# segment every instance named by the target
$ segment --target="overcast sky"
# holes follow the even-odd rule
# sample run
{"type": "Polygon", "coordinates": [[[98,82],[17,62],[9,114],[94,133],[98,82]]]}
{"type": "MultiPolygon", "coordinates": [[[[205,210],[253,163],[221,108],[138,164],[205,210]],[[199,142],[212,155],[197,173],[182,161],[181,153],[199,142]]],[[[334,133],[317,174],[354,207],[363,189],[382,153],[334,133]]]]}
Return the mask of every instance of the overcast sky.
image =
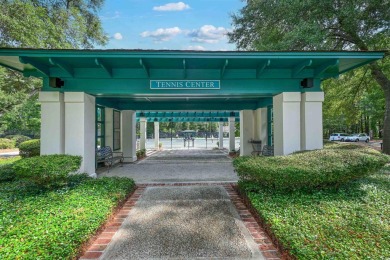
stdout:
{"type": "Polygon", "coordinates": [[[194,0],[172,1],[168,0],[164,1],[160,0],[107,0],[100,14],[104,29],[110,37],[109,44],[103,48],[112,49],[155,49],[186,50],[235,50],[235,45],[228,43],[226,33],[231,30],[231,21],[230,14],[235,13],[245,4],[240,0],[194,0]]]}

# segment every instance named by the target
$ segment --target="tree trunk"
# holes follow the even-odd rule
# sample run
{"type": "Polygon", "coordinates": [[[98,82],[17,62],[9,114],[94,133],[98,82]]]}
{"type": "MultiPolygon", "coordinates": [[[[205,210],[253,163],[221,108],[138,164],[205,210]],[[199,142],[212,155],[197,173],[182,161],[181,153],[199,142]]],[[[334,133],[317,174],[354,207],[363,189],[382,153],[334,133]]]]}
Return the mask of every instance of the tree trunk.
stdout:
{"type": "Polygon", "coordinates": [[[380,68],[377,63],[374,63],[370,65],[371,71],[371,73],[377,82],[382,88],[384,92],[386,104],[385,105],[385,112],[383,126],[383,133],[382,131],[383,139],[383,152],[386,154],[390,154],[390,81],[384,74],[380,68]]]}

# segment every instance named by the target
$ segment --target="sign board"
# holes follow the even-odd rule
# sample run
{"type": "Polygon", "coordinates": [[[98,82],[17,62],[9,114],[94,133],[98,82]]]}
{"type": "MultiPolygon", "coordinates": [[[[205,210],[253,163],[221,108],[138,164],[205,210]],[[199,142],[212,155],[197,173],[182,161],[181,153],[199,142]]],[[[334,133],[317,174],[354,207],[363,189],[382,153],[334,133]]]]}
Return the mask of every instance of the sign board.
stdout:
{"type": "Polygon", "coordinates": [[[150,80],[150,89],[220,89],[220,80],[150,80]]]}

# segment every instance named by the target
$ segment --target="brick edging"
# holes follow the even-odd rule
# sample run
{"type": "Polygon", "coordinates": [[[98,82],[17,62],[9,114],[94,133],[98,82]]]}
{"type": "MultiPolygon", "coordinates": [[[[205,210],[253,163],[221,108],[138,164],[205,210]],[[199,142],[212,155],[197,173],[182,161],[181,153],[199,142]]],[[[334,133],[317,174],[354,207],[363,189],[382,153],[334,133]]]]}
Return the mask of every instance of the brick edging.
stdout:
{"type": "Polygon", "coordinates": [[[87,244],[88,245],[79,259],[99,259],[110,242],[111,242],[112,238],[118,230],[141,195],[146,187],[140,187],[137,185],[133,192],[129,194],[128,198],[124,200],[124,202],[118,205],[117,208],[118,210],[112,214],[112,216],[100,230],[91,238],[87,244]]]}
{"type": "Polygon", "coordinates": [[[241,199],[244,205],[246,206],[248,210],[252,215],[257,223],[261,228],[267,235],[274,245],[275,247],[278,251],[280,255],[281,259],[293,260],[297,259],[289,253],[288,250],[284,249],[283,245],[282,245],[271,230],[270,228],[261,217],[257,211],[253,206],[250,201],[248,197],[240,191],[239,187],[235,184],[230,186],[241,199]]]}

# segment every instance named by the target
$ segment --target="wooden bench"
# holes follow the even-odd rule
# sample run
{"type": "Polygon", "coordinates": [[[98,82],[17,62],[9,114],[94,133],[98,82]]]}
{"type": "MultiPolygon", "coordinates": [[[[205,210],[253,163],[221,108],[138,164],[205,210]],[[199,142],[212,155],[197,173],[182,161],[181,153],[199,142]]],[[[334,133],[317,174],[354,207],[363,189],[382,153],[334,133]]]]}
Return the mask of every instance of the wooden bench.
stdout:
{"type": "Polygon", "coordinates": [[[118,161],[122,164],[120,165],[123,166],[123,159],[124,161],[123,153],[121,152],[113,152],[110,146],[103,146],[105,147],[97,148],[96,151],[96,169],[98,163],[103,163],[109,167],[108,169],[108,173],[111,166],[117,161],[118,161]]]}

